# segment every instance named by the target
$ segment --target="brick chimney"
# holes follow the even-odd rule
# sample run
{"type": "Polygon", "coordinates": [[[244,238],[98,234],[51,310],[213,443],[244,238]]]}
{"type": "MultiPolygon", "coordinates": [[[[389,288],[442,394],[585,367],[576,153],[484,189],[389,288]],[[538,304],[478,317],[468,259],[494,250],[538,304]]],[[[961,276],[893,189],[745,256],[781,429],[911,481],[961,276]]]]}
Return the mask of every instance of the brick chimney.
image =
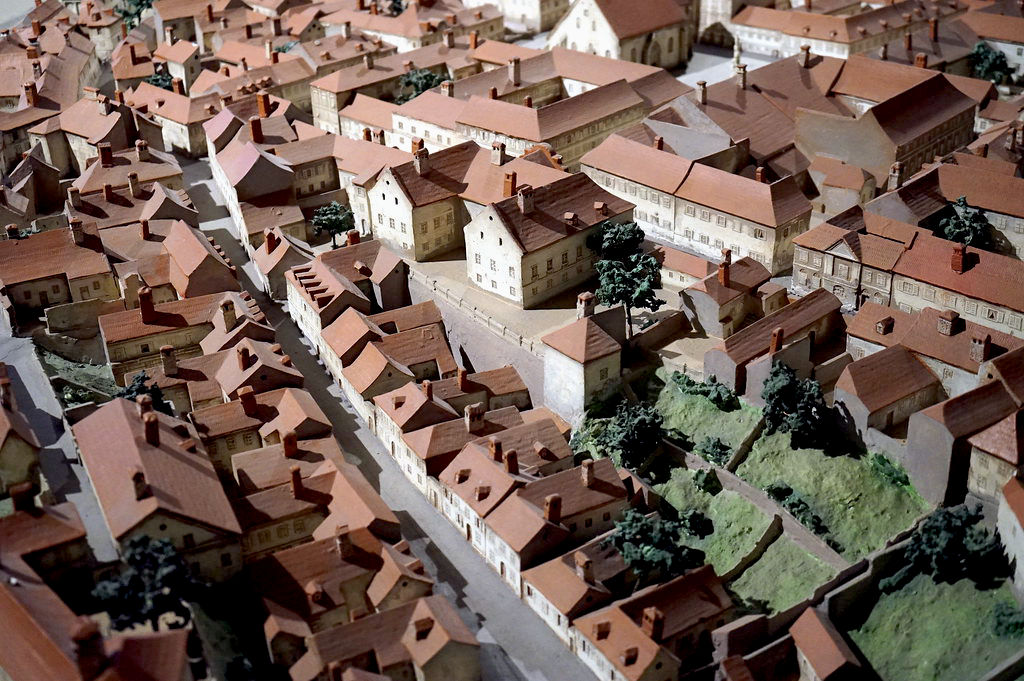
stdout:
{"type": "Polygon", "coordinates": [[[250,134],[252,141],[257,144],[261,144],[264,143],[264,138],[261,119],[257,116],[252,116],[249,120],[250,134]]]}
{"type": "Polygon", "coordinates": [[[302,496],[303,488],[303,484],[300,467],[297,465],[292,465],[289,469],[290,479],[291,496],[296,499],[300,498],[302,496]]]}
{"type": "Polygon", "coordinates": [[[102,167],[113,167],[113,153],[110,143],[104,142],[98,144],[97,147],[99,155],[99,161],[102,167]]]}
{"type": "Polygon", "coordinates": [[[69,201],[73,208],[79,209],[82,205],[80,190],[76,187],[70,185],[67,192],[69,201]]]}
{"type": "Polygon", "coordinates": [[[581,467],[581,476],[582,482],[585,487],[590,488],[594,485],[595,478],[594,473],[594,461],[589,459],[582,462],[581,467]]]}
{"type": "Polygon", "coordinates": [[[425,380],[421,383],[424,396],[427,401],[433,400],[433,387],[431,381],[425,380]]]}
{"type": "Polygon", "coordinates": [[[464,419],[466,430],[470,433],[477,433],[484,427],[484,405],[481,403],[476,403],[472,405],[467,405],[464,409],[464,419]]]}
{"type": "Polygon", "coordinates": [[[700,105],[707,105],[707,83],[704,79],[697,82],[697,88],[696,92],[697,102],[700,105]]]}
{"type": "Polygon", "coordinates": [[[282,435],[281,439],[284,457],[289,459],[298,457],[298,444],[296,431],[292,430],[288,430],[282,435]]]}
{"type": "Polygon", "coordinates": [[[510,475],[519,475],[518,455],[516,449],[510,449],[504,456],[504,467],[506,472],[510,475]]]}
{"type": "Polygon", "coordinates": [[[503,447],[501,441],[495,436],[491,436],[488,440],[488,451],[493,461],[497,462],[501,462],[503,454],[503,447]]]}
{"type": "Polygon", "coordinates": [[[909,31],[904,34],[904,49],[908,51],[912,51],[912,35],[909,31]]]}
{"type": "Polygon", "coordinates": [[[558,524],[561,522],[562,498],[559,494],[552,494],[545,497],[544,502],[544,517],[549,523],[558,524]]]}
{"type": "Polygon", "coordinates": [[[135,144],[137,159],[140,162],[146,162],[150,160],[150,152],[148,147],[148,143],[144,140],[138,140],[135,144]]]}
{"type": "Polygon", "coordinates": [[[474,30],[469,33],[469,48],[474,50],[478,48],[479,44],[479,36],[478,31],[474,30]]]}
{"type": "Polygon", "coordinates": [[[17,512],[31,512],[36,508],[35,499],[35,486],[30,482],[22,482],[10,486],[8,490],[12,501],[13,510],[17,512]]]}
{"type": "MultiPolygon", "coordinates": [[[[239,66],[243,72],[247,72],[249,69],[246,57],[241,57],[240,59],[239,66]]],[[[247,26],[247,28],[251,31],[251,27],[247,26]]]]}
{"type": "Polygon", "coordinates": [[[241,403],[243,409],[243,413],[250,417],[255,416],[257,409],[257,403],[255,393],[251,386],[244,386],[237,391],[238,398],[241,403]]]}
{"type": "Polygon", "coordinates": [[[785,339],[783,327],[777,327],[772,330],[770,338],[769,354],[774,354],[779,352],[782,348],[785,339]]]}
{"type": "Polygon", "coordinates": [[[140,236],[142,241],[148,240],[151,234],[148,220],[143,219],[139,221],[140,229],[140,236]]]}
{"type": "Polygon", "coordinates": [[[929,28],[929,37],[932,42],[937,42],[938,38],[938,18],[931,18],[928,20],[929,28]]]}
{"type": "Polygon", "coordinates": [[[488,91],[488,98],[494,100],[498,99],[498,92],[496,87],[490,87],[488,91]]]}
{"type": "Polygon", "coordinates": [[[177,368],[175,348],[170,345],[162,345],[159,350],[161,359],[162,370],[166,376],[175,376],[178,372],[177,368]]]}
{"type": "Polygon", "coordinates": [[[528,95],[526,95],[523,100],[523,106],[527,107],[528,108],[533,108],[533,101],[532,96],[528,95]]]}
{"type": "Polygon", "coordinates": [[[502,196],[507,198],[515,195],[517,188],[517,173],[514,171],[507,171],[504,173],[503,192],[502,196]]]}
{"type": "Polygon", "coordinates": [[[443,43],[446,47],[451,48],[455,48],[455,40],[453,31],[449,30],[445,30],[443,34],[443,43]]]}
{"type": "Polygon", "coordinates": [[[151,411],[144,414],[143,418],[144,436],[147,443],[154,447],[159,447],[160,443],[159,428],[159,418],[155,412],[151,411]]]}
{"type": "Polygon", "coordinates": [[[521,82],[521,62],[519,57],[513,57],[508,60],[507,66],[508,70],[508,78],[514,86],[519,86],[521,82]]]}
{"type": "Polygon", "coordinates": [[[41,36],[42,31],[42,27],[40,19],[32,19],[31,22],[32,33],[33,37],[37,38],[41,36]]]}
{"type": "MultiPolygon", "coordinates": [[[[174,43],[175,29],[172,27],[167,27],[164,29],[165,41],[168,45],[173,45],[174,43]]],[[[250,35],[246,37],[251,37],[250,35]]]]}
{"type": "Polygon", "coordinates": [[[268,254],[273,252],[279,244],[279,239],[276,233],[271,228],[267,228],[264,233],[266,248],[268,254]]]}
{"type": "Polygon", "coordinates": [[[108,183],[104,183],[102,187],[102,194],[105,201],[110,202],[114,201],[114,193],[113,186],[108,183]]]}
{"type": "Polygon", "coordinates": [[[151,395],[140,395],[135,399],[137,412],[140,419],[144,418],[146,414],[153,411],[153,401],[151,395]]]}
{"type": "Polygon", "coordinates": [[[958,274],[962,274],[967,270],[966,255],[966,249],[964,244],[954,244],[951,259],[951,269],[958,274]]]}
{"type": "Polygon", "coordinates": [[[653,148],[657,150],[664,150],[664,139],[661,135],[654,136],[653,144],[653,148]]]}
{"type": "Polygon", "coordinates": [[[742,91],[747,89],[747,64],[738,64],[736,67],[736,77],[738,86],[742,91]]]}
{"type": "Polygon", "coordinates": [[[892,164],[889,172],[888,187],[890,191],[901,188],[902,182],[902,162],[896,162],[892,164]]]}
{"type": "Polygon", "coordinates": [[[205,14],[207,23],[213,23],[215,20],[214,15],[213,8],[212,4],[208,3],[205,8],[205,14]]]}
{"type": "Polygon", "coordinates": [[[810,59],[810,45],[800,45],[800,53],[798,57],[798,61],[799,65],[803,68],[808,68],[810,59]]]}
{"type": "Polygon", "coordinates": [[[346,232],[346,246],[356,245],[360,243],[360,234],[357,230],[353,229],[346,232]]]}
{"type": "Polygon", "coordinates": [[[765,168],[762,166],[757,166],[755,169],[755,180],[760,183],[766,183],[765,168]]]}
{"type": "Polygon", "coordinates": [[[517,189],[517,201],[520,211],[524,214],[528,214],[534,211],[534,191],[532,187],[528,185],[520,185],[517,189]]]}
{"type": "MultiPolygon", "coordinates": [[[[41,63],[38,59],[31,60],[31,64],[33,72],[33,78],[37,79],[41,78],[43,73],[41,63]]],[[[115,91],[115,95],[116,95],[118,91],[115,91]]]]}
{"type": "Polygon", "coordinates": [[[271,110],[271,102],[269,93],[265,91],[260,91],[257,95],[257,106],[259,118],[265,118],[269,117],[271,110]]]}
{"type": "Polygon", "coordinates": [[[506,149],[506,145],[501,142],[493,142],[491,152],[491,164],[501,166],[507,161],[506,149]]]}
{"type": "Polygon", "coordinates": [[[238,362],[238,366],[241,371],[247,370],[251,364],[251,355],[248,347],[241,345],[236,346],[236,351],[238,362]]]}
{"type": "Polygon", "coordinates": [[[574,553],[574,561],[576,573],[578,577],[589,584],[593,584],[595,579],[592,560],[579,550],[574,553]]]}
{"type": "Polygon", "coordinates": [[[988,143],[982,143],[975,147],[973,150],[974,155],[984,158],[987,157],[988,149],[988,143]]]}
{"type": "Polygon", "coordinates": [[[153,323],[157,317],[154,304],[152,291],[150,287],[146,286],[138,290],[139,307],[142,320],[144,324],[153,323]]]}
{"type": "Polygon", "coordinates": [[[133,171],[128,173],[127,177],[129,192],[133,197],[137,198],[141,197],[142,189],[140,185],[138,173],[133,171]]]}
{"type": "Polygon", "coordinates": [[[593,316],[597,301],[594,292],[585,291],[577,295],[577,319],[593,316]]]}
{"type": "Polygon", "coordinates": [[[927,55],[924,53],[917,53],[915,56],[915,61],[914,63],[915,67],[925,69],[923,68],[927,68],[927,55]]]}
{"type": "Polygon", "coordinates": [[[347,40],[351,38],[352,31],[351,21],[345,21],[341,26],[340,32],[343,38],[347,40]]]}
{"type": "Polygon", "coordinates": [[[225,330],[229,331],[235,327],[237,321],[237,317],[234,304],[229,300],[221,303],[221,312],[225,330]]]}
{"type": "Polygon", "coordinates": [[[372,141],[372,132],[370,128],[364,127],[362,130],[362,139],[365,141],[372,141]]]}
{"type": "Polygon", "coordinates": [[[86,616],[80,616],[75,620],[70,633],[74,648],[75,663],[79,674],[83,680],[90,681],[98,676],[108,664],[108,659],[105,652],[103,640],[98,623],[86,616]]]}
{"type": "Polygon", "coordinates": [[[341,524],[336,527],[335,532],[336,543],[339,555],[343,559],[347,559],[354,555],[355,551],[355,547],[351,539],[350,530],[348,524],[341,524]]]}
{"type": "Polygon", "coordinates": [[[444,96],[449,97],[454,97],[454,91],[453,82],[450,80],[446,80],[441,83],[441,92],[444,96]]]}
{"type": "Polygon", "coordinates": [[[73,243],[77,245],[81,245],[85,242],[85,237],[82,219],[76,217],[69,219],[69,229],[71,233],[73,243]]]}
{"type": "Polygon", "coordinates": [[[730,288],[731,249],[722,249],[722,260],[718,266],[718,280],[721,286],[725,288],[730,288]]]}
{"type": "Polygon", "coordinates": [[[644,634],[654,641],[659,642],[663,636],[665,615],[661,610],[653,606],[643,609],[641,627],[644,634]]]}
{"type": "Polygon", "coordinates": [[[973,362],[981,363],[991,359],[991,335],[989,334],[975,336],[971,339],[970,358],[973,362]]]}
{"type": "Polygon", "coordinates": [[[180,78],[172,78],[172,90],[175,94],[184,95],[186,94],[183,82],[180,78]]]}
{"type": "Polygon", "coordinates": [[[945,310],[939,313],[936,323],[938,333],[945,336],[950,336],[954,335],[958,332],[959,320],[959,314],[951,310],[945,310]]]}
{"type": "Polygon", "coordinates": [[[879,57],[882,61],[887,60],[887,43],[883,43],[879,49],[879,57]]]}
{"type": "Polygon", "coordinates": [[[367,70],[372,70],[374,67],[374,59],[373,54],[368,53],[363,56],[363,60],[364,66],[367,70]]]}
{"type": "Polygon", "coordinates": [[[423,148],[416,151],[413,157],[413,165],[418,175],[423,176],[429,173],[430,169],[429,153],[427,149],[423,148]]]}

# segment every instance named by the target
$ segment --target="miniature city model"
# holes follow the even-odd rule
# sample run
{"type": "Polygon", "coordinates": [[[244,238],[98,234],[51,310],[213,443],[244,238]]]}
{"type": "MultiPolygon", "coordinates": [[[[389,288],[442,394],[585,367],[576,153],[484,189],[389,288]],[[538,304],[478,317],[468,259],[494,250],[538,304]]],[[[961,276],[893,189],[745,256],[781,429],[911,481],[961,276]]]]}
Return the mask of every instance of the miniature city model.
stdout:
{"type": "Polygon", "coordinates": [[[0,681],[1007,681],[1024,676],[1024,6],[1021,0],[766,1],[690,0],[3,0],[0,4],[0,630],[0,681]]]}

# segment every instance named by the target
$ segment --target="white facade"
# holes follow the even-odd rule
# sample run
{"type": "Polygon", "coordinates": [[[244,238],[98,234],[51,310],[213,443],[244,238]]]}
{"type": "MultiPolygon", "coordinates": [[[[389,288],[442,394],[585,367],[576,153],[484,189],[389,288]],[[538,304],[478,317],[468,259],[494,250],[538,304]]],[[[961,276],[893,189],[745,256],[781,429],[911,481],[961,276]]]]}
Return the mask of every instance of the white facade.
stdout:
{"type": "Polygon", "coordinates": [[[582,420],[585,408],[592,398],[613,386],[620,378],[621,358],[618,352],[591,361],[584,365],[558,351],[551,347],[545,347],[544,364],[544,404],[574,426],[582,420]]]}

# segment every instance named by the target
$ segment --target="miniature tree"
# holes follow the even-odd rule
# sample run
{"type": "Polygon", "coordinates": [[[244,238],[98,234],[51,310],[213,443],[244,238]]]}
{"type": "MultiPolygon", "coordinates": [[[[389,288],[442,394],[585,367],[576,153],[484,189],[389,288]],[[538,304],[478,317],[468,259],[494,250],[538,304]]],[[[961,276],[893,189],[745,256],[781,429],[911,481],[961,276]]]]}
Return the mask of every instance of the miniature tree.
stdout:
{"type": "Polygon", "coordinates": [[[403,74],[399,80],[400,90],[401,94],[396,98],[396,103],[401,104],[410,101],[425,92],[440,85],[444,81],[441,77],[428,69],[414,69],[403,74]],[[411,94],[406,94],[406,89],[411,89],[411,94]]]}
{"type": "Polygon", "coordinates": [[[155,410],[170,416],[174,415],[172,404],[165,400],[161,388],[155,384],[146,384],[149,380],[148,373],[144,370],[134,376],[130,383],[116,392],[114,397],[121,397],[134,402],[140,395],[149,395],[152,400],[152,405],[155,410]]]}
{"type": "Polygon", "coordinates": [[[172,90],[172,76],[165,70],[158,70],[152,75],[144,79],[144,82],[163,89],[170,91],[172,90]]]}
{"type": "Polygon", "coordinates": [[[389,0],[388,5],[388,13],[392,16],[398,16],[404,11],[405,7],[404,3],[400,0],[389,0]]]}
{"type": "Polygon", "coordinates": [[[955,201],[953,214],[949,217],[942,219],[939,224],[940,235],[945,239],[978,248],[987,249],[991,247],[991,226],[984,214],[979,210],[969,206],[965,196],[961,196],[955,201]]]}
{"type": "Polygon", "coordinates": [[[680,544],[679,540],[684,530],[682,523],[655,515],[649,517],[634,509],[628,509],[621,520],[615,523],[616,529],[605,541],[616,549],[637,578],[637,586],[670,579],[688,570],[704,564],[705,556],[703,552],[680,544]]]}
{"type": "Polygon", "coordinates": [[[182,628],[191,620],[191,612],[186,602],[194,599],[202,585],[192,575],[188,567],[168,539],[153,540],[146,535],[130,539],[122,554],[124,568],[117,576],[98,582],[92,593],[109,615],[115,629],[122,630],[141,624],[147,624],[157,631],[160,617],[167,613],[175,615],[177,619],[173,626],[182,628]]]}
{"type": "Polygon", "coordinates": [[[1003,601],[996,604],[993,610],[994,628],[996,635],[1004,638],[1019,639],[1024,638],[1024,612],[1014,604],[1010,602],[1003,601]]]}
{"type": "Polygon", "coordinates": [[[930,575],[936,583],[953,583],[966,577],[982,585],[996,584],[1010,572],[998,538],[979,525],[983,517],[980,505],[972,507],[939,508],[920,524],[903,550],[904,566],[893,575],[880,581],[879,588],[884,592],[896,591],[919,574],[930,575]]]}
{"type": "Polygon", "coordinates": [[[286,53],[290,51],[300,41],[294,40],[285,43],[281,45],[274,47],[274,51],[280,53],[286,53]]]}
{"type": "Polygon", "coordinates": [[[627,337],[632,337],[632,308],[656,311],[665,303],[656,296],[654,290],[661,287],[660,266],[653,256],[643,252],[642,247],[645,237],[643,230],[634,222],[614,223],[605,221],[587,240],[587,246],[598,253],[600,259],[595,265],[599,280],[596,296],[601,303],[608,305],[622,304],[625,308],[627,337]]]}
{"type": "Polygon", "coordinates": [[[326,231],[331,237],[332,248],[337,248],[336,237],[355,228],[355,218],[351,209],[336,202],[332,202],[315,210],[312,222],[314,229],[314,235],[319,236],[326,231]]]}
{"type": "Polygon", "coordinates": [[[1002,52],[992,48],[984,41],[977,42],[969,56],[969,60],[972,68],[972,75],[976,78],[986,80],[998,85],[1010,78],[1013,72],[1007,61],[1006,55],[1002,52]]]}
{"type": "Polygon", "coordinates": [[[825,402],[820,384],[812,379],[798,379],[792,369],[780,362],[774,362],[761,393],[765,403],[764,413],[766,433],[790,432],[793,446],[824,449],[831,441],[831,410],[825,402]]]}
{"type": "Polygon", "coordinates": [[[141,17],[144,12],[152,7],[154,0],[123,0],[116,9],[128,29],[132,29],[139,24],[141,17]]]}
{"type": "Polygon", "coordinates": [[[732,450],[720,439],[716,437],[706,437],[694,448],[694,452],[712,464],[719,466],[724,466],[732,456],[732,450]]]}
{"type": "Polygon", "coordinates": [[[618,451],[620,455],[620,464],[634,471],[642,466],[661,443],[663,416],[651,405],[631,402],[624,400],[617,406],[615,415],[608,423],[598,437],[599,446],[618,451]]]}
{"type": "Polygon", "coordinates": [[[707,377],[705,382],[697,382],[682,372],[674,371],[671,376],[672,383],[684,394],[704,396],[719,410],[728,412],[740,408],[740,403],[736,393],[723,384],[719,383],[713,374],[707,377]]]}

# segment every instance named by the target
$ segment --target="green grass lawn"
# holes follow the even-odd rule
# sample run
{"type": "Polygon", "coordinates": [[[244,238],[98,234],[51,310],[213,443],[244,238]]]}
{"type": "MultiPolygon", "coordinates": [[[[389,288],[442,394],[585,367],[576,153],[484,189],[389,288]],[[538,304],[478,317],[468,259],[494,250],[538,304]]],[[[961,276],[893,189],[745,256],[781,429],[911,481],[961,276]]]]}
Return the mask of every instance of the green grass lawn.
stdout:
{"type": "Polygon", "coordinates": [[[710,518],[714,525],[714,533],[704,538],[689,537],[683,542],[688,546],[704,551],[708,562],[713,566],[718,574],[724,574],[734,567],[739,559],[750,552],[770,524],[771,518],[738,494],[725,490],[713,496],[702,491],[693,484],[693,471],[679,468],[673,471],[670,481],[659,486],[657,490],[669,503],[682,512],[691,509],[699,510],[710,518]]]}
{"type": "Polygon", "coordinates": [[[929,510],[928,504],[910,488],[895,484],[881,476],[872,469],[867,457],[828,456],[821,450],[791,448],[789,433],[777,433],[761,438],[755,443],[749,456],[737,469],[737,475],[760,488],[776,482],[785,482],[804,498],[842,548],[841,554],[851,562],[883,546],[886,540],[912,524],[915,519],[929,510]]]}
{"type": "Polygon", "coordinates": [[[716,437],[733,449],[740,445],[760,419],[760,410],[745,404],[732,412],[723,412],[703,396],[683,394],[670,379],[659,393],[655,406],[664,418],[665,430],[674,429],[686,435],[695,445],[707,437],[716,437]]]}
{"type": "Polygon", "coordinates": [[[882,595],[863,626],[848,633],[884,681],[969,681],[978,678],[1024,646],[1022,639],[1002,638],[994,633],[992,612],[997,602],[1014,600],[1007,585],[995,590],[979,591],[970,580],[965,579],[953,584],[936,584],[930,576],[920,575],[899,591],[882,595]]]}
{"type": "Polygon", "coordinates": [[[118,390],[109,365],[105,364],[96,365],[72,361],[64,358],[43,348],[37,347],[40,360],[44,370],[48,376],[56,376],[103,394],[111,395],[118,390]]]}
{"type": "Polygon", "coordinates": [[[750,606],[761,602],[770,614],[784,610],[811,596],[815,588],[832,578],[836,571],[792,542],[786,535],[782,535],[768,547],[762,557],[728,585],[733,592],[750,606]]]}

